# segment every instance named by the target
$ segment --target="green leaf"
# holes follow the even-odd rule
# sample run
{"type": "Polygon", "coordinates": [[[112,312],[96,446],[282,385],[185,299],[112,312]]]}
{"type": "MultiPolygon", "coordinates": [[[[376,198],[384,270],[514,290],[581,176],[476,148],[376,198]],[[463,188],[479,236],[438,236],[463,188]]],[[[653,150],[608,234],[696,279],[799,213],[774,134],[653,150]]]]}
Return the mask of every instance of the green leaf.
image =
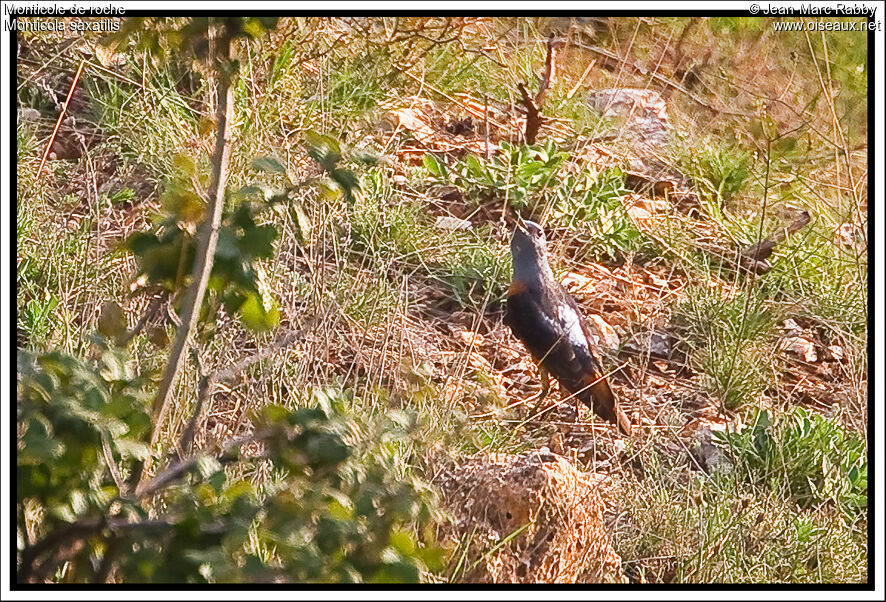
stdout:
{"type": "Polygon", "coordinates": [[[216,458],[204,455],[197,458],[197,468],[202,478],[207,479],[222,470],[222,466],[216,458]]]}
{"type": "Polygon", "coordinates": [[[245,254],[254,258],[269,258],[273,256],[274,251],[273,244],[279,234],[276,227],[270,224],[252,227],[245,232],[239,243],[240,250],[245,254]]]}
{"type": "Polygon", "coordinates": [[[278,404],[268,404],[260,409],[260,414],[267,423],[285,422],[290,414],[289,410],[283,406],[278,404]]]}
{"type": "Polygon", "coordinates": [[[54,437],[48,420],[43,416],[38,414],[33,416],[25,423],[26,431],[19,439],[20,444],[19,463],[26,459],[31,463],[38,461],[50,462],[52,459],[60,457],[65,452],[65,445],[54,437]]]}
{"type": "Polygon", "coordinates": [[[197,223],[204,217],[206,202],[191,187],[190,183],[183,180],[176,179],[167,183],[166,188],[161,198],[164,210],[178,221],[189,223],[197,223]]]}
{"type": "Polygon", "coordinates": [[[256,158],[250,163],[251,168],[255,170],[273,174],[286,174],[286,167],[276,158],[264,156],[256,158]]]}
{"type": "Polygon", "coordinates": [[[116,342],[123,341],[127,332],[127,322],[125,314],[118,304],[112,301],[105,301],[101,307],[100,314],[97,325],[98,332],[107,338],[116,342]]]}
{"type": "Polygon", "coordinates": [[[257,293],[250,293],[237,312],[245,327],[258,332],[270,330],[278,325],[280,318],[279,310],[277,305],[276,300],[270,299],[268,303],[270,307],[266,308],[265,304],[257,293]]]}
{"type": "Polygon", "coordinates": [[[322,168],[328,172],[335,170],[337,164],[342,158],[342,153],[339,141],[330,136],[318,133],[314,131],[308,131],[305,135],[309,156],[319,163],[322,168]]]}
{"type": "Polygon", "coordinates": [[[329,172],[329,177],[339,185],[348,201],[354,201],[354,193],[360,189],[359,181],[357,177],[352,171],[344,169],[337,169],[329,172]]]}
{"type": "Polygon", "coordinates": [[[147,460],[151,455],[151,450],[149,446],[141,442],[130,439],[120,438],[115,439],[114,443],[117,448],[124,457],[134,457],[143,460],[147,460]]]}
{"type": "Polygon", "coordinates": [[[447,175],[446,165],[434,155],[430,153],[426,153],[423,157],[423,165],[432,175],[439,179],[445,179],[447,175]]]}
{"type": "Polygon", "coordinates": [[[350,455],[351,451],[350,447],[346,444],[336,435],[328,433],[322,433],[309,438],[303,450],[308,459],[309,463],[314,467],[324,467],[337,465],[347,459],[350,455]]]}
{"type": "Polygon", "coordinates": [[[255,494],[255,488],[249,481],[243,480],[239,480],[228,487],[224,492],[225,497],[229,500],[235,500],[243,496],[248,496],[253,497],[255,494]]]}
{"type": "Polygon", "coordinates": [[[419,570],[414,564],[402,561],[396,561],[396,562],[385,564],[375,573],[370,581],[373,583],[417,583],[419,580],[419,570]]]}

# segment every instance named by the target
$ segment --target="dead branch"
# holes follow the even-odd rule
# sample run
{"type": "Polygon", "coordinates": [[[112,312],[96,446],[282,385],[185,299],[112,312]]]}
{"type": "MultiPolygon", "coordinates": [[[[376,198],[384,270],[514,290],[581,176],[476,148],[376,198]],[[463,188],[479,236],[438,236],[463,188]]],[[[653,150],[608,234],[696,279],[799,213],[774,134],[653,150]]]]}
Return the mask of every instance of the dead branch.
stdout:
{"type": "Polygon", "coordinates": [[[318,316],[314,316],[299,330],[291,331],[280,337],[274,342],[253,355],[244,358],[229,367],[207,375],[201,365],[197,401],[194,411],[188,424],[183,433],[178,447],[185,456],[189,454],[196,428],[207,402],[210,398],[216,385],[221,382],[232,379],[249,367],[274,355],[279,351],[303,339],[306,334],[311,331],[318,320],[318,316]]]}
{"type": "Polygon", "coordinates": [[[556,68],[555,51],[561,48],[565,45],[565,41],[561,38],[557,38],[554,34],[551,34],[547,41],[547,47],[545,67],[538,91],[535,97],[535,105],[540,110],[543,105],[544,99],[550,86],[556,79],[556,68]]]}
{"type": "Polygon", "coordinates": [[[556,77],[556,66],[554,54],[555,49],[561,48],[565,41],[551,34],[547,42],[547,50],[545,67],[538,91],[534,98],[530,97],[523,83],[518,84],[518,88],[521,94],[521,103],[526,107],[526,124],[524,132],[524,143],[530,145],[535,144],[538,132],[542,123],[541,108],[548,89],[556,77]]]}
{"type": "Polygon", "coordinates": [[[522,97],[521,101],[526,108],[526,124],[524,134],[524,143],[530,145],[535,144],[536,139],[542,120],[538,107],[528,93],[523,83],[519,83],[518,88],[522,97]]]}
{"type": "Polygon", "coordinates": [[[40,162],[37,173],[38,180],[42,173],[43,168],[52,148],[54,142],[68,109],[71,100],[81,76],[86,60],[80,62],[78,69],[71,83],[67,97],[59,115],[52,133],[48,141],[40,162]]]}
{"type": "Polygon", "coordinates": [[[768,261],[776,246],[801,229],[810,222],[811,218],[808,211],[803,211],[794,221],[783,228],[778,229],[765,239],[742,249],[739,260],[742,268],[760,274],[767,272],[771,267],[768,261]]]}

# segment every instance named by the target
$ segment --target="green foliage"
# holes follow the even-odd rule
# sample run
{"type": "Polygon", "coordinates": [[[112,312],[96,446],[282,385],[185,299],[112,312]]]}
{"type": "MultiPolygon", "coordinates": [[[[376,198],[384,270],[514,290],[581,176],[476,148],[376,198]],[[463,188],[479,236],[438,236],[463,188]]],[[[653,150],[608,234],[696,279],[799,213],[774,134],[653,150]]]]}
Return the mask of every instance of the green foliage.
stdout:
{"type": "Polygon", "coordinates": [[[789,496],[799,505],[805,508],[825,502],[838,504],[851,518],[865,512],[867,505],[867,450],[864,441],[829,418],[801,407],[795,407],[788,414],[771,416],[767,410],[757,410],[751,425],[739,431],[718,433],[718,441],[739,458],[750,479],[763,483],[774,489],[786,486],[789,496]]]}
{"type": "MultiPolygon", "coordinates": [[[[219,67],[227,61],[228,43],[219,43],[220,39],[232,40],[238,38],[259,38],[277,26],[278,17],[194,17],[184,20],[149,17],[133,17],[125,20],[119,30],[106,38],[105,42],[109,44],[118,44],[132,39],[136,39],[136,48],[141,51],[145,51],[155,59],[162,59],[178,52],[192,52],[198,59],[218,62],[215,66],[219,67]],[[210,45],[210,31],[217,27],[215,43],[210,45]],[[211,50],[215,51],[216,55],[210,55],[211,50]]],[[[236,61],[226,66],[230,73],[236,72],[237,66],[236,61]]]]}
{"type": "Polygon", "coordinates": [[[26,337],[40,341],[44,340],[52,329],[55,311],[58,306],[58,298],[45,290],[42,299],[32,298],[25,303],[23,311],[17,313],[17,328],[26,337]]]}
{"type": "Polygon", "coordinates": [[[106,348],[95,367],[57,351],[38,356],[25,352],[19,353],[17,418],[18,428],[17,484],[19,500],[30,499],[39,500],[46,513],[43,527],[48,530],[70,522],[105,503],[119,493],[112,487],[102,451],[104,445],[108,445],[118,469],[125,472],[133,459],[147,457],[149,451],[142,441],[150,429],[151,423],[146,407],[145,395],[139,392],[138,380],[131,375],[121,354],[106,348]]]}
{"type": "Polygon", "coordinates": [[[725,408],[734,409],[752,401],[756,395],[764,389],[769,380],[767,372],[770,368],[771,348],[771,336],[778,316],[773,307],[766,289],[762,287],[741,291],[730,298],[711,288],[701,285],[692,287],[686,291],[686,301],[675,308],[672,322],[681,332],[681,340],[687,346],[693,365],[703,373],[702,383],[711,394],[720,399],[725,408]]]}
{"type": "Polygon", "coordinates": [[[399,444],[410,435],[412,420],[403,415],[395,422],[358,423],[347,410],[348,396],[334,390],[316,394],[314,406],[291,411],[279,406],[265,406],[255,420],[255,438],[267,451],[261,456],[246,455],[236,446],[215,457],[202,454],[148,482],[146,490],[163,500],[161,518],[149,519],[152,498],[119,490],[136,461],[151,454],[143,441],[151,432],[143,378],[129,373],[123,354],[105,349],[96,366],[57,352],[38,356],[22,353],[19,365],[17,508],[19,515],[20,579],[46,578],[40,566],[53,566],[65,549],[43,548],[40,542],[56,537],[77,545],[64,575],[73,582],[93,582],[114,573],[128,582],[160,583],[285,581],[300,582],[417,582],[423,570],[439,568],[441,552],[433,543],[416,540],[411,531],[432,521],[432,496],[427,486],[403,470],[399,444]],[[262,463],[269,463],[283,475],[262,491],[238,476],[262,463]],[[37,541],[27,544],[26,523],[37,541]]]}
{"type": "MultiPolygon", "coordinates": [[[[253,330],[269,330],[279,322],[279,305],[264,280],[261,261],[273,257],[275,240],[280,236],[274,223],[261,223],[264,213],[278,205],[289,206],[297,217],[298,233],[303,243],[309,235],[310,220],[296,197],[299,190],[310,184],[316,184],[325,200],[341,196],[353,202],[360,184],[353,171],[340,165],[344,161],[368,161],[364,157],[350,156],[346,160],[339,143],[331,137],[309,132],[307,136],[308,153],[324,170],[328,178],[307,180],[296,183],[289,179],[285,166],[275,157],[258,157],[251,162],[251,169],[282,181],[282,186],[275,187],[261,181],[244,187],[229,195],[227,206],[234,206],[223,215],[208,289],[230,314],[238,316],[243,324],[253,330]]],[[[206,171],[189,158],[181,156],[175,161],[180,173],[168,182],[162,198],[165,212],[151,230],[130,235],[124,247],[135,256],[140,275],[146,276],[149,284],[171,292],[187,286],[196,254],[198,228],[205,211],[206,171]]],[[[211,305],[213,300],[207,297],[206,304],[211,305]]]]}
{"type": "MultiPolygon", "coordinates": [[[[773,457],[767,479],[760,478],[759,471],[747,479],[748,469],[739,455],[734,470],[706,473],[692,470],[679,459],[679,454],[640,451],[645,474],[642,480],[626,479],[621,483],[620,496],[631,500],[612,535],[627,572],[650,582],[681,583],[746,583],[750,582],[781,583],[863,582],[866,578],[867,539],[865,521],[847,521],[842,510],[825,504],[801,509],[783,482],[791,476],[773,457]]],[[[658,438],[646,444],[653,448],[678,443],[668,437],[668,442],[658,438]]],[[[727,445],[724,454],[743,454],[742,449],[727,445]]]]}
{"type": "Polygon", "coordinates": [[[329,180],[320,182],[321,199],[328,200],[343,196],[348,203],[353,203],[360,188],[359,178],[352,170],[342,166],[346,163],[369,165],[377,161],[376,157],[368,154],[355,152],[350,149],[343,149],[341,143],[334,137],[311,131],[306,133],[306,142],[309,156],[316,161],[328,176],[329,180]]]}
{"type": "MultiPolygon", "coordinates": [[[[514,145],[502,141],[500,152],[486,161],[472,154],[468,154],[452,168],[452,179],[454,184],[464,190],[466,197],[476,202],[503,198],[516,209],[531,208],[536,206],[540,193],[549,187],[568,157],[568,153],[558,150],[554,142],[536,145],[514,145]]],[[[440,169],[436,167],[434,171],[440,174],[440,169]]]]}
{"type": "Polygon", "coordinates": [[[682,155],[681,167],[692,180],[702,199],[706,201],[711,214],[719,219],[723,218],[723,208],[725,204],[735,198],[745,187],[751,175],[751,153],[734,145],[726,146],[711,144],[702,144],[693,148],[692,152],[682,155]]]}
{"type": "Polygon", "coordinates": [[[624,173],[616,168],[601,170],[566,170],[568,153],[558,150],[554,142],[534,146],[514,145],[503,141],[500,153],[486,161],[474,155],[467,155],[450,168],[438,157],[427,153],[423,158],[423,166],[434,181],[458,186],[469,200],[478,203],[504,198],[513,208],[533,214],[549,208],[552,222],[574,230],[590,254],[618,259],[626,254],[657,250],[657,245],[638,230],[623,207],[622,199],[627,193],[624,182],[624,173]]]}
{"type": "MultiPolygon", "coordinates": [[[[214,293],[230,314],[237,314],[248,327],[259,330],[273,327],[280,318],[275,301],[263,283],[258,261],[272,257],[278,232],[274,225],[257,223],[260,214],[268,206],[285,199],[285,195],[274,195],[265,203],[242,199],[234,210],[225,215],[219,231],[216,251],[208,289],[214,293]]],[[[191,275],[190,268],[196,256],[197,246],[197,225],[203,214],[204,204],[200,195],[185,186],[180,178],[168,184],[164,199],[168,215],[148,232],[134,232],[125,243],[126,249],[134,255],[141,275],[146,276],[150,284],[171,292],[186,287],[191,275]]],[[[245,196],[252,191],[243,189],[240,194],[245,196]]]]}
{"type": "Polygon", "coordinates": [[[658,252],[658,245],[639,231],[624,207],[622,200],[627,193],[624,182],[624,174],[619,168],[608,168],[598,172],[587,170],[567,174],[559,186],[555,188],[552,215],[556,223],[575,229],[577,238],[585,244],[585,248],[592,256],[607,257],[616,260],[627,254],[654,253],[658,252]]]}
{"type": "Polygon", "coordinates": [[[502,298],[510,280],[510,255],[494,237],[493,230],[490,226],[483,226],[466,231],[454,231],[448,239],[441,255],[439,276],[442,281],[448,284],[454,297],[461,305],[482,308],[488,301],[502,298]]]}

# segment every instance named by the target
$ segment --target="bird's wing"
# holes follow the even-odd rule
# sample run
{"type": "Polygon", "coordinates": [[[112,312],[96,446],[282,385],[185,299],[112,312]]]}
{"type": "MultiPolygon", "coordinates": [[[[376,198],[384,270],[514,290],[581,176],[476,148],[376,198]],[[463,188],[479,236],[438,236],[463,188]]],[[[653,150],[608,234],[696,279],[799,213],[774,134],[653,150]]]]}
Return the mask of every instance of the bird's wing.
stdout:
{"type": "Polygon", "coordinates": [[[624,434],[630,435],[631,429],[630,420],[621,408],[604,375],[601,361],[592,342],[593,338],[590,332],[587,321],[583,318],[577,303],[571,295],[560,286],[561,301],[558,305],[564,328],[569,334],[569,339],[576,356],[577,362],[581,367],[575,390],[568,386],[585,404],[590,406],[598,415],[617,425],[624,434]]]}
{"type": "Polygon", "coordinates": [[[566,339],[566,334],[559,319],[551,312],[544,311],[539,296],[531,294],[529,291],[512,288],[508,296],[506,317],[508,325],[514,333],[526,346],[536,361],[554,364],[553,360],[556,356],[562,363],[571,364],[576,360],[570,346],[557,344],[566,339]]]}
{"type": "Polygon", "coordinates": [[[585,346],[593,362],[598,366],[603,366],[598,351],[593,343],[595,338],[577,303],[573,297],[561,286],[560,291],[565,304],[567,304],[577,318],[579,327],[581,330],[585,346]]]}
{"type": "Polygon", "coordinates": [[[517,285],[509,291],[506,318],[513,332],[524,344],[533,356],[567,390],[588,406],[601,417],[617,425],[626,434],[630,434],[630,422],[620,408],[603,374],[600,362],[595,356],[576,302],[564,291],[557,290],[553,295],[533,294],[517,285]]]}
{"type": "Polygon", "coordinates": [[[563,386],[572,392],[585,388],[587,379],[592,376],[595,381],[599,376],[599,364],[593,355],[578,312],[562,299],[542,294],[532,294],[526,291],[516,291],[509,295],[507,309],[508,322],[513,332],[527,347],[536,361],[540,362],[563,386]]]}

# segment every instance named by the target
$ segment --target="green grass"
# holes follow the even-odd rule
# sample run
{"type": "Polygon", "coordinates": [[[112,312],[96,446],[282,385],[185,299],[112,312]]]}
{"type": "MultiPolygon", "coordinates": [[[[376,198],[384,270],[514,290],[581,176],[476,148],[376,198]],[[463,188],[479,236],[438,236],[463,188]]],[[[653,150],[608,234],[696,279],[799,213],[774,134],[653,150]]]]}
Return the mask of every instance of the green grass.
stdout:
{"type": "MultiPolygon", "coordinates": [[[[650,581],[709,583],[754,582],[785,583],[857,582],[866,580],[866,523],[856,511],[867,502],[858,493],[866,490],[866,466],[860,462],[866,447],[832,420],[797,407],[790,414],[772,416],[763,411],[743,430],[721,437],[718,444],[730,463],[710,474],[694,470],[680,454],[661,455],[647,452],[643,457],[644,480],[622,479],[620,492],[634,500],[616,523],[613,536],[631,574],[650,581]]],[[[665,432],[654,439],[652,445],[674,443],[665,432]]]]}
{"type": "Polygon", "coordinates": [[[682,330],[680,338],[688,348],[693,366],[702,373],[702,386],[727,409],[733,410],[741,406],[755,403],[756,397],[774,378],[772,362],[774,329],[779,319],[778,310],[768,297],[766,289],[760,287],[742,290],[730,297],[703,284],[686,290],[686,301],[675,308],[672,323],[682,330]]]}

